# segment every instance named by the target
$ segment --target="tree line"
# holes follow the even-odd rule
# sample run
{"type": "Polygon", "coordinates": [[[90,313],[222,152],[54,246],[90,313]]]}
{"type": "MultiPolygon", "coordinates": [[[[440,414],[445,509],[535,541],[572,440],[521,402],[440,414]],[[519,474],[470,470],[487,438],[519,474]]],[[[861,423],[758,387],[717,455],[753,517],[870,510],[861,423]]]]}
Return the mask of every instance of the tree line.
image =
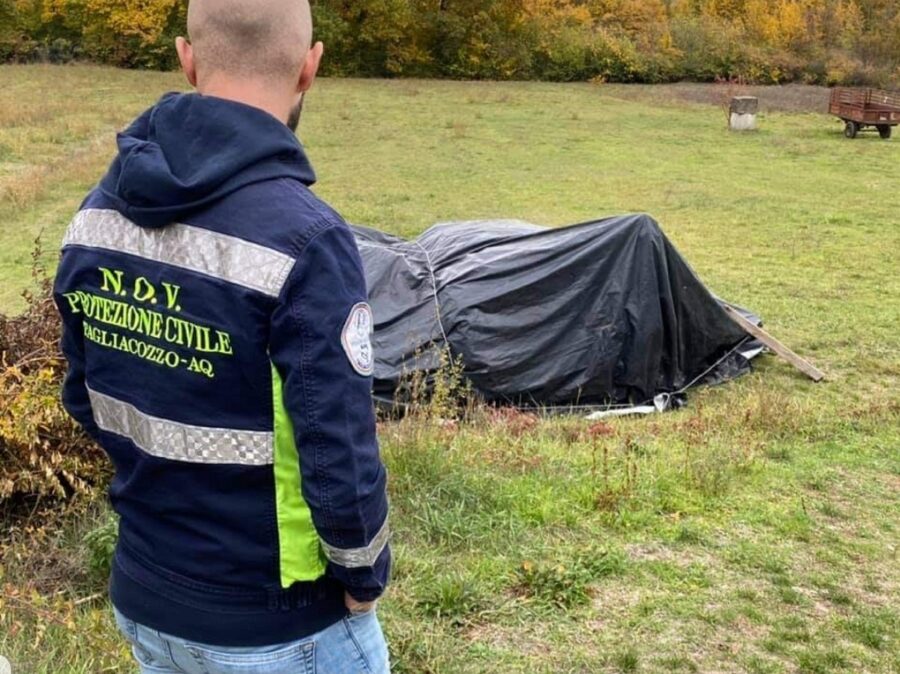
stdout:
{"type": "MultiPolygon", "coordinates": [[[[900,83],[900,2],[890,0],[312,0],[317,38],[327,43],[326,75],[392,77],[435,77],[469,79],[534,79],[558,81],[664,82],[684,79],[702,81],[737,78],[756,83],[876,84],[889,85],[900,83]]],[[[0,61],[52,61],[88,60],[134,68],[170,69],[176,66],[172,40],[185,32],[186,4],[183,0],[0,0],[0,61]]]]}

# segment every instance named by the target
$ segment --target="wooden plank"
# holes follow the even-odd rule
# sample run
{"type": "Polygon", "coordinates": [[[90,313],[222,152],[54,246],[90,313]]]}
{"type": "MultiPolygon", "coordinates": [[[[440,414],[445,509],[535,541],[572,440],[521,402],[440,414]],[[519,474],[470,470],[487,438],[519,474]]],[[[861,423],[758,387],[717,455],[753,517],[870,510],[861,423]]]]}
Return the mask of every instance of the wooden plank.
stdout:
{"type": "Polygon", "coordinates": [[[768,347],[775,353],[816,382],[822,381],[825,377],[824,373],[819,370],[769,334],[729,306],[725,305],[725,310],[729,317],[746,331],[768,347]]]}

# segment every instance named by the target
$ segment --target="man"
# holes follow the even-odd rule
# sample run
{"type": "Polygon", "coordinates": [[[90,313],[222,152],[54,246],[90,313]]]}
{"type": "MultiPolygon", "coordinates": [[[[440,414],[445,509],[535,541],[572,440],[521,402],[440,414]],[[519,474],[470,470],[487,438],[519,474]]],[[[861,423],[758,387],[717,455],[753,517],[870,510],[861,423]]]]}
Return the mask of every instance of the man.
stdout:
{"type": "Polygon", "coordinates": [[[54,293],[65,326],[61,345],[70,365],[62,393],[65,407],[110,455],[116,470],[108,493],[121,521],[109,588],[118,623],[144,673],[298,672],[388,672],[388,655],[374,605],[386,586],[390,563],[384,469],[379,458],[371,393],[371,315],[359,253],[346,222],[309,190],[315,175],[295,135],[303,96],[313,83],[323,51],[321,42],[311,46],[311,15],[307,0],[192,0],[188,14],[189,42],[179,37],[176,46],[185,75],[198,94],[167,94],[118,137],[119,156],[67,229],[54,293]]]}

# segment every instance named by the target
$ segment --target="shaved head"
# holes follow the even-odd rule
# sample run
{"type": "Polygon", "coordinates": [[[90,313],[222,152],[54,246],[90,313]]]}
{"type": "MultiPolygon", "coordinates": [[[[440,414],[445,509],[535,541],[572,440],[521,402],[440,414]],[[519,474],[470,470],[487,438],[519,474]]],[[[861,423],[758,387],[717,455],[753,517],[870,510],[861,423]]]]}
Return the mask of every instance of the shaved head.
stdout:
{"type": "Polygon", "coordinates": [[[193,50],[193,56],[200,85],[214,75],[223,75],[230,78],[261,80],[274,83],[295,80],[300,72],[310,48],[312,35],[312,19],[308,0],[190,0],[188,12],[188,32],[193,50]]]}

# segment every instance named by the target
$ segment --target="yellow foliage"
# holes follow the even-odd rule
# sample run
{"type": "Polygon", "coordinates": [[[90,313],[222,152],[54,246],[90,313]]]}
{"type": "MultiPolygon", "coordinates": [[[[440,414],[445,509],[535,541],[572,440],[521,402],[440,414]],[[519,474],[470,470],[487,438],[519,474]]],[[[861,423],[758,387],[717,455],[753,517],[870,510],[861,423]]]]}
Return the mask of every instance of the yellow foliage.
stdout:
{"type": "Polygon", "coordinates": [[[138,37],[144,45],[154,42],[160,38],[172,11],[178,3],[178,0],[86,0],[86,8],[89,13],[106,18],[106,29],[117,35],[138,37]]]}
{"type": "Polygon", "coordinates": [[[173,10],[180,4],[178,0],[44,0],[44,16],[47,21],[57,18],[64,19],[76,16],[83,21],[82,26],[86,34],[98,33],[104,31],[111,36],[120,37],[138,38],[143,45],[150,44],[159,39],[166,27],[173,10]]]}
{"type": "Polygon", "coordinates": [[[523,15],[530,19],[538,18],[548,21],[565,21],[588,26],[592,25],[592,15],[588,7],[581,5],[575,5],[565,0],[523,0],[523,15]]]}
{"type": "MultiPolygon", "coordinates": [[[[850,48],[858,41],[864,30],[864,23],[865,19],[862,11],[858,4],[853,0],[843,0],[837,4],[835,11],[835,19],[838,25],[840,38],[842,47],[846,48],[850,48]]],[[[896,16],[900,19],[900,13],[896,16]]]]}
{"type": "Polygon", "coordinates": [[[603,25],[621,27],[627,34],[637,34],[647,29],[651,25],[668,23],[668,14],[666,6],[663,0],[595,0],[593,7],[595,13],[603,25]]]}
{"type": "Polygon", "coordinates": [[[77,492],[89,489],[89,481],[104,474],[105,463],[99,450],[93,449],[63,409],[59,400],[59,363],[50,361],[30,374],[23,374],[18,367],[8,367],[0,373],[0,503],[16,493],[67,496],[66,489],[77,492]]]}
{"type": "MultiPolygon", "coordinates": [[[[741,75],[758,82],[788,81],[890,84],[900,58],[900,3],[896,0],[451,0],[438,3],[432,0],[316,0],[313,4],[318,36],[326,42],[328,54],[322,74],[342,75],[587,80],[598,77],[616,81],[657,82],[691,78],[707,81],[741,75]]],[[[174,36],[185,32],[186,3],[182,0],[0,0],[0,23],[13,14],[13,28],[0,25],[0,61],[90,59],[127,67],[174,68],[177,64],[172,46],[174,36]]]]}
{"type": "Polygon", "coordinates": [[[808,3],[804,3],[799,0],[747,0],[744,15],[744,22],[751,34],[766,45],[781,48],[795,46],[808,36],[808,13],[811,9],[808,3]]]}
{"type": "MultiPolygon", "coordinates": [[[[59,399],[64,366],[58,347],[60,324],[51,296],[50,281],[39,267],[32,270],[40,291],[26,294],[27,311],[11,319],[0,314],[0,506],[14,495],[68,497],[102,483],[109,470],[109,464],[102,452],[67,415],[59,399]]],[[[40,259],[39,249],[34,252],[35,260],[40,259]]]]}

